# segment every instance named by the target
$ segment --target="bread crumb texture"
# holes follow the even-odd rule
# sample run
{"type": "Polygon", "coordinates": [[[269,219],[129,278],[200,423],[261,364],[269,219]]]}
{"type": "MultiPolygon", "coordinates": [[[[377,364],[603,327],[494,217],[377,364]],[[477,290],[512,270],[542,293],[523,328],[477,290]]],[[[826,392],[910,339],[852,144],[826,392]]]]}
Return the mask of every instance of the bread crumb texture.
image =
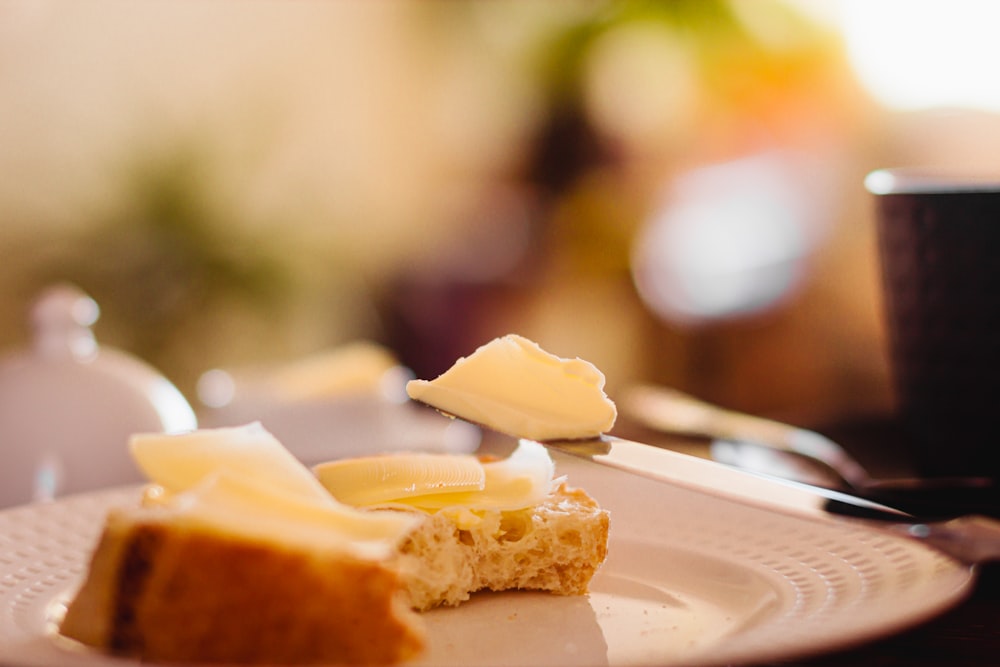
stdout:
{"type": "Polygon", "coordinates": [[[606,558],[610,515],[581,489],[570,488],[563,483],[543,504],[525,510],[480,512],[477,523],[456,522],[446,510],[431,515],[408,536],[401,547],[399,569],[415,609],[425,610],[442,605],[456,605],[470,598],[471,593],[483,590],[498,591],[516,589],[547,591],[564,595],[585,594],[593,576],[606,558]]]}

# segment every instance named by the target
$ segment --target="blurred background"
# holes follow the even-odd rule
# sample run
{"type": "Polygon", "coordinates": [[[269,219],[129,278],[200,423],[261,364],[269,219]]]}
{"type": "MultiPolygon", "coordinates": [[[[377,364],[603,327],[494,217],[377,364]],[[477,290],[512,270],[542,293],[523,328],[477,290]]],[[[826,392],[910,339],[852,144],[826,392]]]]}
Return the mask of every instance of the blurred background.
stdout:
{"type": "Polygon", "coordinates": [[[872,210],[862,179],[873,168],[901,165],[996,166],[1000,145],[1000,92],[991,84],[998,46],[988,30],[1000,16],[992,2],[710,0],[522,2],[92,1],[3,0],[0,11],[0,351],[27,346],[29,306],[44,286],[69,280],[101,306],[96,336],[156,366],[194,403],[197,381],[208,369],[288,362],[357,340],[380,342],[421,377],[432,377],[494,335],[519,332],[556,354],[588,358],[606,373],[609,394],[637,381],[667,384],[734,408],[809,424],[881,413],[892,407],[884,352],[872,210]]]}

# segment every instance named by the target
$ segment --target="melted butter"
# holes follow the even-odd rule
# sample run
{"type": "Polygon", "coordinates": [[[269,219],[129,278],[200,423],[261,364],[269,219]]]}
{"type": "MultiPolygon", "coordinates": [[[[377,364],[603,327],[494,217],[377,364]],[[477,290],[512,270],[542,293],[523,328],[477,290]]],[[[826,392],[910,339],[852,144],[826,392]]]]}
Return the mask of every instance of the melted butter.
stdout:
{"type": "Polygon", "coordinates": [[[336,460],[317,465],[313,470],[322,485],[336,498],[342,502],[359,506],[376,505],[429,494],[480,491],[485,488],[486,472],[477,458],[471,455],[454,455],[415,453],[336,460]]]}
{"type": "Polygon", "coordinates": [[[460,530],[471,530],[479,526],[484,520],[484,511],[477,511],[467,507],[453,507],[448,509],[440,510],[442,514],[448,517],[451,522],[460,530]]]}
{"type": "Polygon", "coordinates": [[[407,383],[407,393],[411,398],[432,406],[448,414],[518,437],[536,440],[577,439],[595,437],[611,429],[617,416],[616,407],[604,392],[605,377],[595,366],[581,359],[564,359],[548,353],[532,341],[517,335],[508,335],[485,344],[467,357],[460,358],[451,368],[434,380],[413,380],[407,383]]]}
{"type": "Polygon", "coordinates": [[[411,455],[389,455],[322,464],[316,468],[320,480],[334,496],[346,502],[366,498],[371,500],[370,505],[404,506],[430,512],[446,510],[461,527],[476,525],[481,518],[480,512],[490,510],[515,510],[533,506],[543,501],[553,488],[554,464],[546,449],[537,442],[523,440],[508,458],[482,463],[475,458],[443,454],[420,455],[421,466],[410,465],[411,455]],[[481,474],[478,488],[456,484],[447,489],[446,479],[464,479],[470,482],[477,477],[472,472],[473,465],[481,474]],[[432,471],[436,478],[428,479],[427,472],[432,471]],[[402,460],[402,465],[393,465],[397,458],[402,460]],[[385,470],[392,470],[393,474],[386,478],[385,470]]]}

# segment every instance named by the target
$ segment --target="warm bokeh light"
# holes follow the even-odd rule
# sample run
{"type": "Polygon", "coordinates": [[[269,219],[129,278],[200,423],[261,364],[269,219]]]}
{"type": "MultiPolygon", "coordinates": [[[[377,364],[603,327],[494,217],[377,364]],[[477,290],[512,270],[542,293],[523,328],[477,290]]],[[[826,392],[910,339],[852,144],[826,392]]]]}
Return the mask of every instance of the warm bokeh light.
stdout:
{"type": "Polygon", "coordinates": [[[863,174],[891,162],[994,160],[992,117],[956,121],[883,109],[861,84],[893,56],[904,57],[904,75],[932,73],[924,59],[977,53],[985,27],[966,26],[966,43],[949,47],[949,30],[977,6],[959,0],[946,4],[953,20],[932,30],[919,21],[934,5],[818,0],[585,0],[555,3],[275,0],[172,2],[14,0],[0,4],[0,82],[8,102],[0,111],[0,320],[0,347],[17,349],[28,341],[25,311],[40,290],[58,280],[77,284],[101,305],[97,342],[129,351],[162,371],[192,398],[209,370],[290,363],[356,339],[373,339],[392,349],[409,369],[429,377],[491,337],[517,331],[554,350],[590,359],[606,372],[611,390],[637,380],[667,383],[752,412],[783,408],[834,412],[873,405],[881,377],[874,265],[864,208],[863,174]],[[927,34],[925,53],[907,56],[910,42],[886,49],[892,33],[927,34]]]}
{"type": "Polygon", "coordinates": [[[883,0],[874,2],[863,0],[844,0],[842,7],[843,30],[850,58],[861,79],[875,97],[890,108],[904,110],[957,107],[1000,111],[1000,88],[992,84],[1000,57],[1000,44],[996,32],[1000,17],[1000,4],[989,0],[883,0]]]}
{"type": "Polygon", "coordinates": [[[637,286],[646,303],[664,318],[680,323],[695,324],[745,315],[769,308],[788,298],[800,282],[809,253],[814,249],[816,230],[822,228],[821,212],[812,206],[811,183],[801,177],[794,156],[772,153],[752,156],[717,165],[703,167],[678,177],[663,207],[638,236],[633,259],[637,286]]]}

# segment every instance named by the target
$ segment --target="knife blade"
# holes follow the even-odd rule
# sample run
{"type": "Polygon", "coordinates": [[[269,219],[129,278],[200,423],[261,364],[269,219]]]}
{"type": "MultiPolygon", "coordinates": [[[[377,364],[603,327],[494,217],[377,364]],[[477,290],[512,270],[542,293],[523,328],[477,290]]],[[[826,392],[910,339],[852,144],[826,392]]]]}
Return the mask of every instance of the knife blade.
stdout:
{"type": "Polygon", "coordinates": [[[627,390],[620,404],[625,413],[638,423],[659,433],[700,439],[707,445],[715,461],[769,475],[838,490],[853,496],[888,505],[912,514],[938,519],[944,519],[971,514],[982,514],[1000,517],[1000,485],[988,477],[977,476],[919,477],[876,479],[839,444],[815,431],[714,405],[672,388],[640,384],[627,390]]]}
{"type": "Polygon", "coordinates": [[[747,504],[797,515],[828,518],[839,516],[863,519],[874,528],[921,541],[956,560],[971,565],[1000,560],[1000,521],[980,515],[967,515],[944,521],[926,521],[891,507],[829,489],[730,467],[705,459],[614,436],[604,435],[594,439],[547,441],[539,443],[560,452],[651,479],[732,499],[747,504]]]}
{"type": "Polygon", "coordinates": [[[816,516],[829,516],[835,513],[850,514],[853,510],[860,516],[891,516],[903,521],[911,517],[906,513],[885,505],[837,491],[760,473],[746,471],[694,456],[615,436],[603,435],[592,439],[542,441],[542,445],[567,454],[645,477],[691,489],[706,491],[741,502],[794,513],[816,516]],[[831,512],[831,507],[845,510],[841,512],[831,512]]]}

